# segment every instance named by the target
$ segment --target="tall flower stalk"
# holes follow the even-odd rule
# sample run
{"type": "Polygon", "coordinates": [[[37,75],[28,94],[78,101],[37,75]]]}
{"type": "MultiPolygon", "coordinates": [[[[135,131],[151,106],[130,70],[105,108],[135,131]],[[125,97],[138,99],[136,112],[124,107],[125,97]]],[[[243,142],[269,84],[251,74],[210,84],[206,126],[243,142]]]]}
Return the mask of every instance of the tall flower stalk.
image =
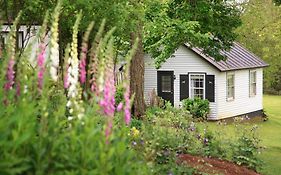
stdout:
{"type": "Polygon", "coordinates": [[[80,87],[78,81],[79,83],[79,69],[78,50],[77,52],[78,44],[78,39],[77,39],[79,23],[80,23],[82,15],[81,11],[77,17],[76,21],[73,27],[73,31],[71,47],[69,62],[69,65],[67,74],[69,82],[68,94],[68,99],[67,106],[69,109],[70,117],[69,115],[69,120],[74,119],[72,118],[77,117],[78,119],[82,119],[84,111],[84,109],[81,104],[81,96],[79,96],[79,89],[80,87]]]}
{"type": "Polygon", "coordinates": [[[88,74],[90,86],[91,91],[97,95],[97,96],[99,95],[98,82],[97,84],[98,74],[98,67],[100,66],[98,56],[99,56],[102,44],[102,40],[101,40],[105,25],[105,20],[103,20],[94,40],[92,44],[92,48],[90,50],[90,64],[88,74]]]}
{"type": "Polygon", "coordinates": [[[105,57],[101,57],[104,59],[102,61],[106,64],[105,71],[105,81],[103,89],[103,97],[100,101],[100,106],[102,107],[103,111],[104,114],[108,117],[107,119],[107,123],[105,131],[106,141],[108,144],[109,137],[112,131],[113,121],[113,119],[115,111],[115,96],[116,90],[114,78],[113,59],[113,39],[111,38],[108,43],[106,48],[106,52],[105,57]]]}
{"type": "Polygon", "coordinates": [[[16,27],[19,21],[21,14],[20,12],[13,24],[10,32],[9,33],[8,41],[7,54],[8,52],[9,60],[7,65],[6,74],[6,83],[4,84],[4,88],[7,92],[8,91],[13,88],[13,86],[15,82],[15,75],[14,66],[16,62],[15,58],[16,46],[16,27]]]}
{"type": "Polygon", "coordinates": [[[63,79],[64,83],[64,88],[67,89],[68,89],[69,85],[69,69],[70,61],[69,57],[70,51],[70,45],[68,44],[65,50],[64,61],[64,72],[63,70],[64,74],[64,81],[63,79]]]}
{"type": "Polygon", "coordinates": [[[136,48],[137,50],[138,41],[139,41],[137,38],[131,50],[128,54],[126,58],[127,64],[125,66],[125,79],[123,83],[123,86],[125,90],[124,97],[125,102],[124,111],[124,120],[126,125],[129,125],[131,120],[131,107],[130,90],[130,86],[129,82],[130,76],[129,78],[130,72],[130,63],[132,58],[135,53],[136,48]]]}
{"type": "Polygon", "coordinates": [[[47,13],[43,22],[43,25],[41,26],[39,35],[40,38],[39,53],[37,57],[37,61],[38,71],[37,75],[38,81],[38,88],[39,92],[41,92],[43,88],[44,75],[45,71],[45,57],[46,47],[45,43],[46,33],[48,18],[49,13],[47,11],[47,13]]]}
{"type": "Polygon", "coordinates": [[[103,89],[104,89],[103,94],[103,98],[100,102],[101,107],[103,107],[103,111],[105,115],[112,117],[114,116],[115,108],[115,97],[116,89],[114,80],[113,61],[113,39],[110,39],[109,43],[108,44],[106,57],[104,59],[106,63],[105,72],[105,83],[103,89]]]}
{"type": "Polygon", "coordinates": [[[56,7],[55,8],[53,15],[51,30],[51,42],[50,40],[51,45],[50,50],[50,74],[53,81],[58,81],[58,76],[59,58],[59,52],[58,35],[58,24],[61,7],[61,1],[58,1],[58,3],[56,7]]]}
{"type": "Polygon", "coordinates": [[[80,58],[80,62],[79,66],[80,70],[80,83],[83,84],[86,82],[86,73],[87,75],[86,68],[86,61],[88,49],[88,44],[89,36],[91,32],[94,25],[94,22],[91,22],[86,31],[84,35],[83,40],[81,51],[80,58]]]}

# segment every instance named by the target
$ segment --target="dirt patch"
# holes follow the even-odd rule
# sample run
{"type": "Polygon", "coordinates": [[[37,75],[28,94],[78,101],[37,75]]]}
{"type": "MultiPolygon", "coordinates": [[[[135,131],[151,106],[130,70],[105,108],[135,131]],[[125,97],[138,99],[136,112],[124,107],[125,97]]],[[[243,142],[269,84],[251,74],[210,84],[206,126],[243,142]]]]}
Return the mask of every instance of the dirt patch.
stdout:
{"type": "Polygon", "coordinates": [[[227,161],[214,158],[210,158],[197,156],[193,156],[188,154],[183,154],[179,156],[178,155],[179,161],[179,162],[184,163],[188,164],[187,165],[196,169],[200,172],[210,174],[214,174],[233,175],[260,175],[258,173],[243,166],[240,166],[234,163],[227,161]]]}

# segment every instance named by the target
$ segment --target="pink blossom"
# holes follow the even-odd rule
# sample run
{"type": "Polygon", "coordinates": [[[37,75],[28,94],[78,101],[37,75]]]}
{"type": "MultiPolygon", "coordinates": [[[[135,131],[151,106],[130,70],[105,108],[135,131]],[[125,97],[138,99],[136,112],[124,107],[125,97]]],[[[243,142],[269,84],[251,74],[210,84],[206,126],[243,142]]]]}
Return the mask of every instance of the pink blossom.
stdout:
{"type": "Polygon", "coordinates": [[[123,103],[121,102],[120,102],[117,107],[117,110],[118,112],[121,111],[123,107],[123,103]]]}
{"type": "Polygon", "coordinates": [[[131,111],[130,96],[130,90],[128,84],[126,87],[126,90],[124,94],[125,104],[124,110],[125,116],[125,121],[126,125],[129,125],[131,118],[131,111]]]}
{"type": "Polygon", "coordinates": [[[13,68],[15,63],[14,59],[12,57],[9,61],[6,74],[6,78],[7,82],[5,83],[4,88],[6,91],[10,90],[14,84],[15,73],[13,68]]]}
{"type": "Polygon", "coordinates": [[[69,86],[70,85],[68,79],[68,73],[69,65],[67,65],[64,77],[64,87],[66,90],[69,86]]]}
{"type": "Polygon", "coordinates": [[[114,81],[114,75],[113,77],[112,73],[113,75],[112,70],[107,70],[106,75],[106,79],[104,87],[104,91],[103,98],[100,102],[100,106],[103,107],[103,111],[105,115],[112,117],[114,116],[115,108],[115,95],[116,89],[114,81]]]}
{"type": "Polygon", "coordinates": [[[84,58],[83,57],[80,61],[79,67],[80,69],[80,80],[81,84],[84,84],[86,81],[86,59],[84,58]]]}
{"type": "Polygon", "coordinates": [[[45,47],[43,43],[42,42],[40,46],[41,50],[40,54],[39,54],[37,59],[38,69],[39,69],[38,72],[38,87],[40,91],[42,90],[43,86],[43,82],[45,69],[44,65],[45,61],[45,47]]]}

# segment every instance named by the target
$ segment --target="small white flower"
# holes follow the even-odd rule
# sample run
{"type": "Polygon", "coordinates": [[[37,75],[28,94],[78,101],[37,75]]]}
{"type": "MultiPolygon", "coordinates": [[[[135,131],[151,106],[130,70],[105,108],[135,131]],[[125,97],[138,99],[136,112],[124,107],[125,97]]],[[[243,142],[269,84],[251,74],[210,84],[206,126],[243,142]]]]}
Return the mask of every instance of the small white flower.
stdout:
{"type": "Polygon", "coordinates": [[[72,103],[70,102],[72,101],[68,101],[66,105],[68,107],[70,107],[72,103]]]}
{"type": "Polygon", "coordinates": [[[77,118],[81,120],[82,119],[84,115],[81,113],[80,114],[79,113],[77,117],[79,117],[77,118]]]}
{"type": "Polygon", "coordinates": [[[71,108],[69,111],[70,115],[71,114],[73,113],[73,109],[71,108]]]}

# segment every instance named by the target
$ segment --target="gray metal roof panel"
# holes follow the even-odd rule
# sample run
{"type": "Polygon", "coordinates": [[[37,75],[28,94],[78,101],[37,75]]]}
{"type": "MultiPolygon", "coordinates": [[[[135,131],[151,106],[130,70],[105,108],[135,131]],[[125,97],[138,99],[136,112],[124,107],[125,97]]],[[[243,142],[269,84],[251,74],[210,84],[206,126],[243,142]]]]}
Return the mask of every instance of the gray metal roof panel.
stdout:
{"type": "Polygon", "coordinates": [[[226,56],[227,60],[225,61],[217,61],[212,57],[211,57],[204,53],[202,49],[193,47],[194,48],[190,48],[188,44],[184,44],[211,64],[221,71],[239,70],[242,69],[258,68],[270,66],[268,64],[251,52],[246,49],[238,43],[234,41],[233,45],[229,51],[221,51],[222,56],[226,56]]]}

